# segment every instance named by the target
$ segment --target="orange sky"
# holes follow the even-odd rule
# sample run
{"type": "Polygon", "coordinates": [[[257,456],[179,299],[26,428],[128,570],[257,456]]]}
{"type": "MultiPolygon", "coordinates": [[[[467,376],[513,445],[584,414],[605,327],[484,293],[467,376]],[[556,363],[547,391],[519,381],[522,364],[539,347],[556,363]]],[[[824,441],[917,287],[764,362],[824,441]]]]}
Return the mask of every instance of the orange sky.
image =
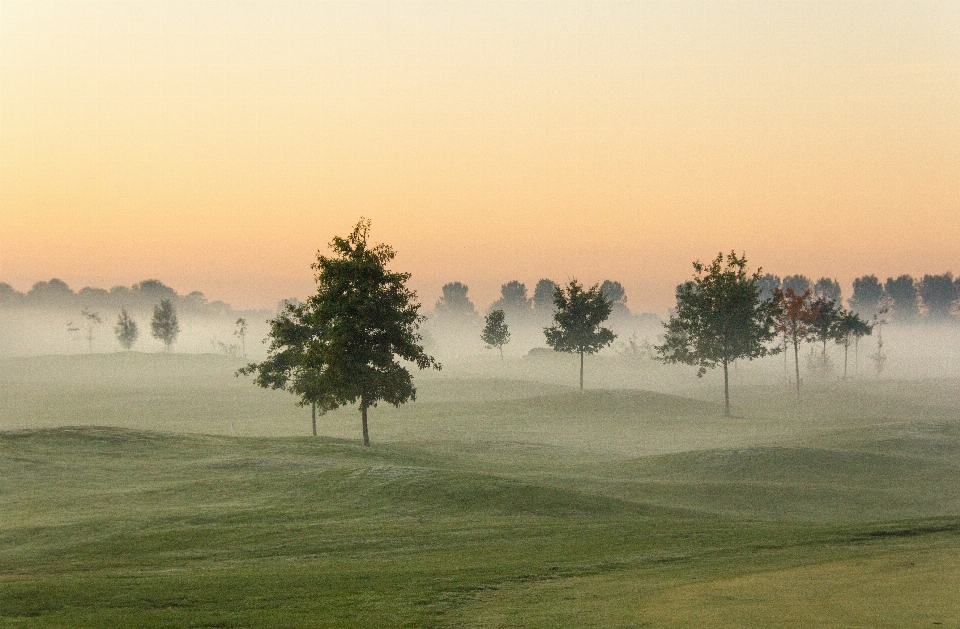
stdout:
{"type": "Polygon", "coordinates": [[[280,298],[307,295],[313,286],[309,263],[334,234],[345,234],[362,214],[373,220],[373,237],[398,249],[397,268],[410,271],[424,305],[433,306],[443,282],[463,280],[480,308],[496,298],[501,283],[518,278],[531,289],[539,278],[623,281],[633,309],[661,312],[671,305],[674,285],[691,275],[690,263],[734,248],[771,273],[838,277],[847,291],[854,276],[960,272],[960,3],[923,1],[669,2],[457,2],[11,2],[0,0],[0,279],[23,291],[39,280],[61,277],[75,289],[158,278],[183,293],[196,290],[239,307],[273,307],[280,298]]]}

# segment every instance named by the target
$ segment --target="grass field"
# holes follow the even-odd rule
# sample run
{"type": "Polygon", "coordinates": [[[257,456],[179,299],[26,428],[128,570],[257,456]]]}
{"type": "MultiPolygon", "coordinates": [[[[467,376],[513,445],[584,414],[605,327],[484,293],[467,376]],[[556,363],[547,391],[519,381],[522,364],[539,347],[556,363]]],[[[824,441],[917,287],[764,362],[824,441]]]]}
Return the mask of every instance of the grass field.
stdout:
{"type": "Polygon", "coordinates": [[[734,390],[735,417],[726,419],[711,391],[694,382],[689,389],[575,391],[529,369],[526,381],[489,379],[473,367],[418,380],[418,400],[399,409],[379,408],[371,413],[373,448],[361,448],[356,410],[337,411],[319,419],[320,439],[309,436],[309,415],[286,393],[263,391],[232,375],[238,365],[221,356],[131,354],[6,359],[0,368],[0,627],[960,627],[960,380],[832,382],[808,388],[801,404],[781,385],[741,384],[734,390]]]}

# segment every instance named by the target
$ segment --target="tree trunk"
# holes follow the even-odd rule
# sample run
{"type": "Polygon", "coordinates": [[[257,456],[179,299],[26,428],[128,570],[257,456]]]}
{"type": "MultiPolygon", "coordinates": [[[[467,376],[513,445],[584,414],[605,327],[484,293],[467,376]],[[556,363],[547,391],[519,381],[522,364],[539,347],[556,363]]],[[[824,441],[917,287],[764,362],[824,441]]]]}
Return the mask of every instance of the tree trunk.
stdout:
{"type": "Polygon", "coordinates": [[[724,379],[725,408],[725,417],[730,417],[729,385],[728,372],[728,362],[724,359],[723,361],[724,379]]]}
{"type": "Polygon", "coordinates": [[[502,364],[504,361],[502,345],[499,346],[502,364]]]}
{"type": "Polygon", "coordinates": [[[844,345],[844,374],[843,378],[847,380],[848,362],[848,358],[849,340],[844,345]]]}
{"type": "Polygon", "coordinates": [[[584,387],[584,353],[582,349],[580,352],[580,379],[579,384],[581,392],[584,387]]]}
{"type": "Polygon", "coordinates": [[[312,409],[312,426],[313,436],[316,437],[317,435],[316,411],[316,405],[314,401],[311,405],[312,409]]]}
{"type": "Polygon", "coordinates": [[[368,427],[367,406],[364,398],[361,396],[361,406],[362,428],[363,444],[366,448],[370,446],[368,427]]]}
{"type": "Polygon", "coordinates": [[[795,366],[796,384],[797,396],[798,402],[800,399],[800,379],[798,350],[798,339],[794,338],[793,343],[794,348],[795,352],[795,366]]]}

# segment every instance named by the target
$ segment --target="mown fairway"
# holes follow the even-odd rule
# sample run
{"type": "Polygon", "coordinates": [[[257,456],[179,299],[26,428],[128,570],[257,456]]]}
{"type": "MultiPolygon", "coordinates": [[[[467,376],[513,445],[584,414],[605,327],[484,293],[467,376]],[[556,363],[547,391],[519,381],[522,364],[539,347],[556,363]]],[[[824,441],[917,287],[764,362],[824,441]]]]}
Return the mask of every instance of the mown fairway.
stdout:
{"type": "Polygon", "coordinates": [[[799,408],[786,388],[774,385],[741,386],[734,391],[734,419],[723,419],[720,405],[702,401],[703,389],[678,395],[632,390],[578,392],[555,384],[458,377],[455,369],[419,382],[418,402],[399,408],[372,411],[372,448],[358,446],[359,422],[353,410],[320,418],[321,439],[309,437],[309,417],[287,394],[263,391],[231,375],[238,365],[219,357],[127,354],[26,359],[2,361],[0,420],[0,627],[960,627],[960,381],[850,382],[812,387],[799,408]]]}

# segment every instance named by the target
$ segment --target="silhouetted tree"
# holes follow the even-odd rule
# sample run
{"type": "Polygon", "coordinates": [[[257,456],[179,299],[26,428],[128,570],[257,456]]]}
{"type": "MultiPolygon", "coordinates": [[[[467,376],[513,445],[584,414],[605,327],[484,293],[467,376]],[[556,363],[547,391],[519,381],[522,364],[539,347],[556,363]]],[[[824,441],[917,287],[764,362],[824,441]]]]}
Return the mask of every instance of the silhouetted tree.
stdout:
{"type": "Polygon", "coordinates": [[[625,290],[619,281],[608,280],[604,280],[600,287],[601,292],[610,303],[612,308],[610,317],[612,321],[618,321],[622,322],[628,320],[631,314],[629,309],[626,305],[627,297],[625,290]]]}
{"type": "Polygon", "coordinates": [[[121,346],[127,351],[131,350],[139,335],[139,331],[137,323],[130,318],[125,308],[121,308],[116,325],[114,329],[115,334],[121,346]]]}
{"type": "Polygon", "coordinates": [[[335,237],[329,245],[335,254],[331,257],[319,254],[312,267],[316,273],[317,293],[301,306],[287,306],[285,312],[271,322],[271,341],[267,361],[246,365],[238,374],[257,374],[255,383],[264,387],[289,390],[300,396],[300,405],[311,404],[323,413],[356,402],[360,408],[364,446],[369,446],[368,409],[383,401],[397,406],[415,398],[416,392],[410,372],[398,362],[397,358],[414,363],[420,369],[441,367],[423,350],[419,328],[423,321],[415,293],[406,286],[411,274],[391,271],[386,266],[395,256],[394,250],[386,244],[368,245],[370,220],[361,219],[347,238],[335,237]]]}
{"type": "Polygon", "coordinates": [[[695,278],[678,286],[676,291],[677,307],[667,323],[664,344],[655,348],[664,362],[694,365],[698,367],[697,377],[702,377],[708,370],[722,365],[724,373],[725,416],[729,416],[729,367],[736,360],[745,358],[749,360],[779,351],[767,347],[767,343],[775,338],[774,317],[778,309],[775,302],[760,300],[760,273],[747,274],[747,259],[732,252],[725,257],[721,253],[708,265],[694,261],[695,278]]]}
{"type": "Polygon", "coordinates": [[[180,328],[175,308],[170,300],[164,299],[154,307],[151,323],[152,336],[164,343],[166,351],[170,351],[180,331],[180,328]]]}
{"type": "Polygon", "coordinates": [[[829,366],[827,354],[827,341],[839,341],[839,332],[838,327],[842,314],[842,310],[835,301],[825,297],[817,297],[812,303],[812,308],[815,314],[808,325],[810,339],[821,344],[821,352],[822,370],[825,375],[829,366]]]}
{"type": "Polygon", "coordinates": [[[939,320],[948,320],[951,316],[951,310],[960,295],[959,288],[951,272],[940,275],[925,275],[918,284],[918,293],[927,313],[931,318],[939,320]]]}
{"type": "Polygon", "coordinates": [[[767,273],[762,276],[758,281],[759,295],[760,299],[764,301],[774,299],[776,293],[781,287],[781,277],[767,273]]]}
{"type": "Polygon", "coordinates": [[[860,338],[871,334],[872,330],[872,326],[864,320],[855,312],[840,309],[838,320],[836,326],[836,342],[844,347],[844,373],[843,377],[847,379],[848,363],[848,350],[852,340],[857,345],[860,338]]]}
{"type": "Polygon", "coordinates": [[[833,302],[838,308],[841,301],[842,292],[840,284],[835,280],[830,278],[822,277],[813,285],[813,294],[815,299],[825,299],[833,302]]]}
{"type": "Polygon", "coordinates": [[[25,295],[17,291],[10,285],[6,283],[0,283],[0,306],[8,307],[21,305],[25,295]]]}
{"type": "Polygon", "coordinates": [[[59,279],[54,278],[46,282],[41,281],[34,284],[26,294],[24,300],[26,304],[47,308],[58,308],[73,307],[76,302],[76,295],[69,287],[66,283],[59,279]]]}
{"type": "Polygon", "coordinates": [[[915,320],[918,313],[918,292],[914,279],[909,275],[902,275],[894,279],[889,277],[885,283],[885,292],[892,301],[893,314],[895,319],[904,322],[915,320]]]}
{"type": "Polygon", "coordinates": [[[486,344],[489,349],[499,349],[502,362],[503,360],[503,346],[509,341],[510,335],[508,328],[505,322],[505,315],[503,310],[495,310],[485,317],[485,326],[481,334],[481,340],[486,344]]]}
{"type": "Polygon", "coordinates": [[[527,290],[525,284],[515,280],[502,285],[501,288],[501,297],[490,306],[490,311],[497,310],[502,310],[513,319],[523,320],[528,316],[531,311],[531,301],[527,296],[527,290]]]}
{"type": "Polygon", "coordinates": [[[610,330],[600,326],[611,314],[611,303],[605,298],[598,284],[586,290],[573,278],[565,289],[559,286],[555,289],[554,302],[557,310],[554,316],[555,325],[543,328],[547,344],[557,352],[580,353],[580,389],[583,390],[584,354],[593,354],[611,343],[615,338],[615,334],[610,330]]]}
{"type": "Polygon", "coordinates": [[[881,302],[884,298],[884,293],[883,286],[875,275],[866,275],[853,280],[853,295],[849,302],[850,307],[856,312],[866,317],[870,317],[879,311],[881,307],[881,302]]]}
{"type": "Polygon", "coordinates": [[[784,291],[791,289],[797,295],[801,295],[805,292],[812,289],[810,280],[805,275],[794,275],[790,276],[786,276],[783,280],[782,287],[784,291]]]}
{"type": "Polygon", "coordinates": [[[536,311],[553,314],[554,310],[554,295],[557,287],[556,283],[548,279],[542,279],[535,285],[533,300],[533,304],[536,311]]]}
{"type": "Polygon", "coordinates": [[[460,282],[452,282],[443,285],[441,298],[437,302],[435,306],[435,312],[438,317],[448,321],[465,322],[475,320],[478,315],[472,302],[467,296],[468,286],[460,282]]]}
{"type": "Polygon", "coordinates": [[[812,302],[812,292],[807,290],[800,294],[796,294],[792,288],[787,288],[780,296],[779,307],[776,317],[777,330],[783,335],[794,348],[796,385],[798,401],[800,397],[799,345],[810,337],[810,326],[818,314],[812,302]]]}

